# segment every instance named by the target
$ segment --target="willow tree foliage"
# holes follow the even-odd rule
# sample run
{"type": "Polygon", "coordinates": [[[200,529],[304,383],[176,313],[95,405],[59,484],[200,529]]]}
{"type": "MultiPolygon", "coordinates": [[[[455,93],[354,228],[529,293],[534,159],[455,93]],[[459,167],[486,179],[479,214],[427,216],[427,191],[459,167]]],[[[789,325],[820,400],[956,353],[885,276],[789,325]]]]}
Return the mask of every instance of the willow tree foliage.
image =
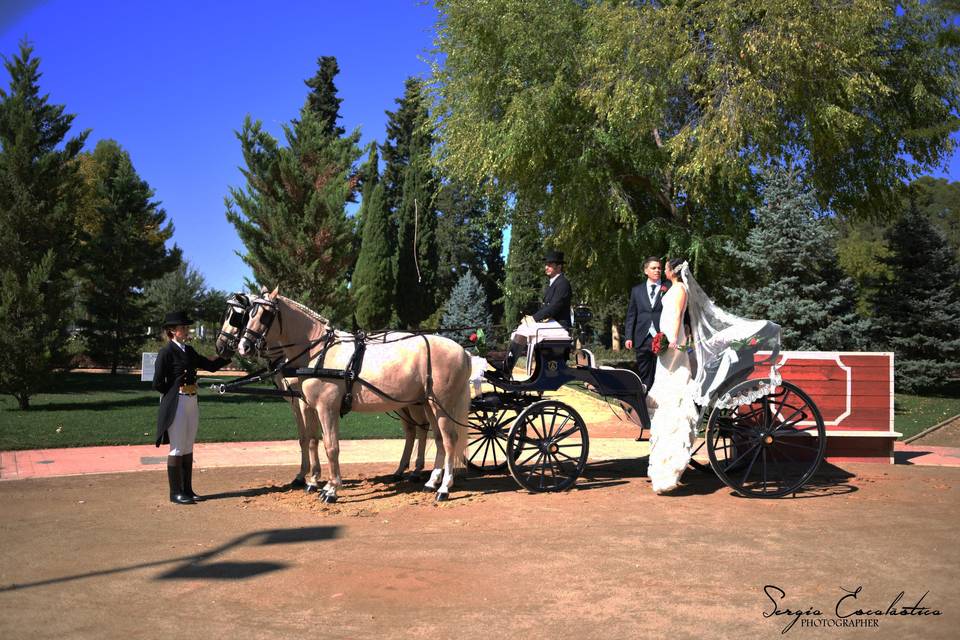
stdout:
{"type": "Polygon", "coordinates": [[[348,317],[348,282],[355,255],[353,222],[346,215],[345,204],[354,198],[355,181],[354,164],[360,158],[359,131],[339,136],[330,102],[337,95],[327,58],[320,58],[318,75],[306,82],[311,89],[297,119],[283,127],[285,147],[263,129],[262,123],[247,117],[238,135],[247,167],[241,169],[246,181],[246,188],[231,188],[226,202],[228,219],[235,227],[247,250],[241,257],[252,269],[255,278],[261,285],[280,286],[281,293],[296,299],[342,322],[348,317]]]}
{"type": "Polygon", "coordinates": [[[68,334],[74,290],[69,274],[77,262],[77,227],[76,212],[82,199],[83,188],[76,161],[89,132],[68,138],[74,116],[66,113],[64,105],[50,103],[47,95],[41,93],[39,63],[30,44],[22,43],[18,54],[3,60],[10,79],[6,90],[0,89],[0,266],[0,349],[4,356],[0,371],[0,393],[16,396],[20,409],[29,409],[29,399],[48,384],[51,371],[59,363],[68,334]]]}
{"type": "Polygon", "coordinates": [[[877,214],[892,209],[901,183],[940,164],[951,151],[950,133],[958,128],[959,31],[935,3],[870,0],[826,4],[813,0],[735,0],[675,1],[437,0],[440,17],[434,78],[441,163],[453,177],[479,182],[490,178],[542,209],[552,240],[570,254],[575,267],[588,267],[598,290],[624,291],[637,276],[636,264],[644,254],[681,251],[709,271],[724,270],[722,234],[742,234],[758,195],[757,171],[770,163],[803,167],[802,180],[817,192],[821,208],[843,214],[877,214]]]}

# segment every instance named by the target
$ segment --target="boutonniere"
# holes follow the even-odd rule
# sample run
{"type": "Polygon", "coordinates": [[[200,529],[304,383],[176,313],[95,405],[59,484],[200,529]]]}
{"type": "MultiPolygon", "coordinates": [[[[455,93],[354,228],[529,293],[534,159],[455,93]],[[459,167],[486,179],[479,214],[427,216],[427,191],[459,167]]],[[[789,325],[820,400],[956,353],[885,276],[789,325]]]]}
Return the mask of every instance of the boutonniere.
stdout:
{"type": "Polygon", "coordinates": [[[660,290],[661,293],[663,293],[667,292],[668,289],[666,285],[661,285],[660,290]]]}

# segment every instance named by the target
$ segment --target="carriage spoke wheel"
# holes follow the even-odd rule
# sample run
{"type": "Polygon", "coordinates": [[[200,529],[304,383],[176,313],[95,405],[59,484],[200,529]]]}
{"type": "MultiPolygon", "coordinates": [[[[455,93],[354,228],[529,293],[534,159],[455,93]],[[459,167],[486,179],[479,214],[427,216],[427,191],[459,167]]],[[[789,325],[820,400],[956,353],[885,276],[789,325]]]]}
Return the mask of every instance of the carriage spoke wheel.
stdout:
{"type": "Polygon", "coordinates": [[[510,429],[518,414],[517,409],[512,406],[504,405],[496,393],[486,393],[472,401],[468,420],[469,428],[467,451],[465,455],[468,468],[479,473],[503,472],[507,466],[507,437],[510,429]]]}
{"type": "MultiPolygon", "coordinates": [[[[819,410],[807,394],[790,382],[783,382],[774,392],[761,397],[747,405],[724,409],[714,407],[707,424],[706,445],[712,467],[722,481],[744,497],[770,498],[783,496],[797,491],[814,475],[823,459],[826,443],[825,426],[819,410]]],[[[749,388],[755,383],[747,381],[733,388],[730,393],[734,395],[749,388]]]]}
{"type": "Polygon", "coordinates": [[[573,409],[562,402],[548,400],[535,403],[526,408],[515,420],[508,436],[508,464],[511,474],[518,484],[532,492],[563,491],[573,486],[586,464],[589,448],[587,428],[581,416],[573,409]]]}

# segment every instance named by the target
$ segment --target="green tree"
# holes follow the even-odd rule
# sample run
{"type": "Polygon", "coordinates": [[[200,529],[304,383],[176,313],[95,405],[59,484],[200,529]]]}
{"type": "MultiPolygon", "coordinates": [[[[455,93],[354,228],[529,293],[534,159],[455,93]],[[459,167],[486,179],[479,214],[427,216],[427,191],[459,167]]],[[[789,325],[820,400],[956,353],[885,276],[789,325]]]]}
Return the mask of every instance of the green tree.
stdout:
{"type": "Polygon", "coordinates": [[[383,147],[384,157],[386,162],[383,180],[386,199],[396,221],[397,237],[396,271],[396,308],[400,324],[408,328],[419,327],[439,306],[436,278],[438,265],[436,195],[438,184],[433,168],[431,156],[434,139],[428,108],[429,98],[420,79],[410,78],[406,81],[404,96],[397,101],[399,106],[396,112],[388,112],[387,139],[383,147]]]}
{"type": "Polygon", "coordinates": [[[346,131],[336,123],[340,116],[339,111],[342,100],[338,97],[334,79],[340,71],[336,58],[332,56],[323,56],[317,59],[318,69],[313,77],[304,82],[309,89],[305,109],[316,115],[323,131],[327,136],[342,137],[346,131]]]}
{"type": "Polygon", "coordinates": [[[505,207],[503,198],[484,189],[471,189],[460,183],[450,181],[442,185],[437,197],[437,209],[439,213],[437,236],[439,266],[437,270],[437,287],[440,296],[447,297],[464,273],[471,270],[481,283],[487,300],[491,301],[491,311],[496,322],[503,316],[502,290],[505,276],[505,263],[503,257],[503,228],[505,224],[505,207]]]}
{"type": "Polygon", "coordinates": [[[517,203],[513,211],[509,248],[505,271],[504,294],[504,324],[510,327],[517,324],[523,315],[534,312],[541,295],[544,283],[543,270],[543,238],[538,213],[524,209],[521,203],[517,203]]]}
{"type": "Polygon", "coordinates": [[[739,249],[731,245],[730,252],[742,264],[737,279],[741,286],[727,288],[728,299],[734,303],[732,311],[747,318],[766,319],[781,324],[784,349],[837,351],[861,349],[867,345],[869,322],[858,316],[855,309],[856,293],[853,281],[839,269],[836,253],[836,233],[830,222],[818,215],[817,202],[811,190],[803,187],[797,174],[789,171],[772,171],[765,174],[762,206],[758,207],[756,225],[747,235],[745,248],[739,249]]]}
{"type": "Polygon", "coordinates": [[[470,334],[481,328],[488,334],[491,328],[492,321],[486,296],[481,283],[471,272],[467,271],[461,277],[451,292],[449,299],[445,302],[442,322],[444,327],[462,329],[445,333],[449,337],[460,342],[465,341],[470,334]]]}
{"type": "Polygon", "coordinates": [[[690,256],[707,286],[730,275],[723,257],[724,238],[744,234],[759,196],[756,168],[793,159],[817,194],[821,208],[844,214],[892,212],[902,182],[937,165],[950,154],[960,101],[960,36],[949,15],[933,4],[913,0],[896,4],[878,0],[823,6],[814,0],[714,0],[696,3],[678,2],[511,0],[437,0],[440,13],[434,83],[437,88],[439,155],[446,176],[476,183],[494,178],[500,187],[542,211],[551,242],[566,249],[575,269],[590,268],[590,287],[608,295],[630,287],[625,276],[653,247],[669,240],[669,251],[690,256]]]}
{"type": "Polygon", "coordinates": [[[297,119],[284,127],[286,146],[281,147],[279,142],[248,116],[238,134],[246,166],[241,170],[246,180],[246,188],[231,188],[226,201],[226,217],[236,228],[247,252],[242,258],[251,268],[257,282],[269,286],[280,285],[282,293],[299,300],[339,322],[349,319],[348,281],[355,259],[354,227],[344,208],[353,197],[356,179],[353,168],[360,155],[358,130],[344,137],[331,132],[330,110],[320,106],[329,105],[335,89],[326,74],[332,67],[321,58],[321,70],[310,85],[312,89],[297,119]]]}
{"type": "Polygon", "coordinates": [[[78,271],[82,281],[81,289],[85,313],[79,324],[89,355],[95,360],[109,366],[114,376],[120,364],[133,360],[146,337],[145,329],[150,325],[155,313],[143,292],[146,283],[176,268],[180,260],[180,249],[167,250],[165,244],[173,235],[173,225],[166,221],[166,213],[153,198],[154,192],[136,172],[128,154],[113,140],[103,140],[97,144],[87,163],[81,164],[88,189],[94,194],[96,209],[85,218],[82,235],[81,264],[78,271]]]}
{"type": "Polygon", "coordinates": [[[67,139],[74,116],[65,113],[65,106],[53,104],[39,90],[39,59],[34,57],[32,47],[25,42],[20,45],[19,54],[3,60],[11,79],[8,88],[0,91],[0,253],[3,257],[0,267],[0,349],[4,356],[4,363],[0,370],[0,393],[14,395],[21,410],[29,409],[29,399],[48,384],[52,369],[61,362],[62,350],[67,339],[74,290],[69,271],[76,265],[77,224],[75,214],[82,200],[83,188],[76,161],[89,132],[67,139]]]}
{"type": "Polygon", "coordinates": [[[151,326],[159,327],[164,314],[175,311],[182,310],[190,314],[197,314],[206,290],[205,280],[202,274],[191,266],[187,261],[183,260],[172,270],[160,277],[147,283],[144,290],[144,294],[149,306],[155,315],[151,326]]]}
{"type": "Polygon", "coordinates": [[[385,328],[393,324],[395,317],[394,303],[395,299],[394,263],[395,253],[393,230],[390,215],[387,209],[383,185],[378,178],[378,155],[375,143],[371,149],[365,173],[366,177],[359,217],[361,221],[361,244],[351,286],[357,325],[366,330],[385,328]]]}
{"type": "Polygon", "coordinates": [[[873,298],[877,343],[895,351],[897,390],[904,392],[923,392],[943,389],[960,374],[960,270],[956,253],[948,243],[944,235],[919,208],[914,198],[903,217],[886,232],[885,239],[891,251],[884,261],[893,275],[890,284],[879,288],[873,298]]]}

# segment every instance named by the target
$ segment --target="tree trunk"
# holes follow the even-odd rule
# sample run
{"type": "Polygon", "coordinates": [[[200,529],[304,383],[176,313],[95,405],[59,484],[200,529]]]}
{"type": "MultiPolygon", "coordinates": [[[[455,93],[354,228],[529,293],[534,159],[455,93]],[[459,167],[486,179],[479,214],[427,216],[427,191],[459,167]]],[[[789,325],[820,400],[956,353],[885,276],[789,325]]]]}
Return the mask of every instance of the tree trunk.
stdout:
{"type": "Polygon", "coordinates": [[[618,325],[615,318],[611,320],[611,349],[614,351],[619,351],[621,348],[620,335],[618,325]]]}

